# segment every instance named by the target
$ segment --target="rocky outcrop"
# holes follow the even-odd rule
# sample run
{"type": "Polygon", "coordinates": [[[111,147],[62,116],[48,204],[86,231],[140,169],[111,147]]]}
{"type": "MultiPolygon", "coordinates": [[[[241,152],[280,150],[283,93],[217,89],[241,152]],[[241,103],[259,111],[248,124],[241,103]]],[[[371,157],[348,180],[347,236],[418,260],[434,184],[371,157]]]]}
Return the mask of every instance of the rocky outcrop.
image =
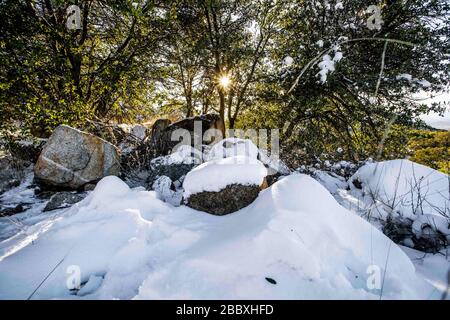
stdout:
{"type": "Polygon", "coordinates": [[[216,215],[225,215],[234,212],[247,206],[253,202],[257,197],[260,191],[260,186],[252,185],[248,186],[239,184],[232,184],[217,192],[213,192],[205,191],[191,195],[187,200],[187,206],[197,210],[207,212],[216,215]]]}
{"type": "Polygon", "coordinates": [[[102,139],[107,141],[116,146],[120,145],[129,135],[127,132],[126,128],[120,125],[89,121],[81,128],[79,128],[85,132],[89,132],[94,135],[102,139]]]}
{"type": "Polygon", "coordinates": [[[64,125],[62,125],[56,128],[41,152],[34,169],[35,175],[35,180],[40,184],[45,186],[56,187],[71,189],[79,189],[85,184],[97,181],[102,178],[109,175],[119,175],[120,171],[120,164],[118,151],[112,144],[98,137],[75,129],[64,125]]]}
{"type": "MultiPolygon", "coordinates": [[[[202,147],[212,141],[206,141],[200,140],[208,129],[214,129],[221,130],[220,124],[222,123],[219,116],[214,114],[207,114],[184,119],[180,121],[172,123],[169,119],[159,119],[153,124],[150,135],[140,142],[138,146],[129,152],[123,152],[121,160],[122,178],[128,182],[130,186],[140,185],[144,185],[144,180],[146,186],[151,187],[154,181],[160,176],[169,176],[174,182],[182,175],[187,173],[193,166],[182,164],[171,164],[170,166],[162,165],[153,162],[153,160],[173,153],[175,148],[180,146],[181,139],[176,140],[177,137],[172,133],[179,129],[183,129],[185,134],[189,134],[191,139],[191,145],[192,147],[196,138],[202,147]],[[198,132],[197,137],[194,131],[196,127],[201,128],[198,132]],[[144,178],[148,175],[148,179],[144,178]]],[[[181,140],[188,145],[189,141],[181,140]]]]}

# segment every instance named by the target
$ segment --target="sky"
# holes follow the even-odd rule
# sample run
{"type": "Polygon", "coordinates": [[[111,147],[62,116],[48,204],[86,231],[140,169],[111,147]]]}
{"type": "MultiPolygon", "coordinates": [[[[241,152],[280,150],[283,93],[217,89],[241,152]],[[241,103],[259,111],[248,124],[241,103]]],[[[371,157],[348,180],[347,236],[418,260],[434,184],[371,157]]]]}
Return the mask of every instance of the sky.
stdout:
{"type": "MultiPolygon", "coordinates": [[[[437,129],[439,129],[450,130],[450,107],[447,107],[447,109],[443,116],[440,116],[436,113],[431,113],[427,115],[423,115],[419,117],[429,125],[437,129]]],[[[450,93],[444,93],[440,95],[433,98],[430,98],[424,101],[424,103],[429,104],[433,102],[440,102],[438,101],[450,102],[450,93]]]]}

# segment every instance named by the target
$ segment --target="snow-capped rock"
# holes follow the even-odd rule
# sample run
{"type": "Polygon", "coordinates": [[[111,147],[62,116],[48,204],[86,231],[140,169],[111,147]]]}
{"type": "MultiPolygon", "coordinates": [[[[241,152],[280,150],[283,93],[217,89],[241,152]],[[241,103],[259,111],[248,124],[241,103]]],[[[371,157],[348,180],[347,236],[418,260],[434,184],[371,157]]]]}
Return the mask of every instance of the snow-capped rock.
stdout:
{"type": "Polygon", "coordinates": [[[234,156],[226,158],[213,160],[203,163],[189,172],[186,176],[183,183],[184,193],[184,198],[187,199],[193,194],[206,191],[213,192],[217,192],[232,184],[250,185],[261,186],[267,174],[267,170],[261,162],[255,158],[243,156],[234,156]]]}
{"type": "Polygon", "coordinates": [[[230,157],[213,160],[206,162],[190,171],[186,176],[183,183],[184,193],[184,198],[187,205],[195,209],[218,215],[222,215],[237,211],[242,208],[247,206],[255,200],[267,175],[267,170],[261,162],[255,158],[243,156],[230,157]]]}

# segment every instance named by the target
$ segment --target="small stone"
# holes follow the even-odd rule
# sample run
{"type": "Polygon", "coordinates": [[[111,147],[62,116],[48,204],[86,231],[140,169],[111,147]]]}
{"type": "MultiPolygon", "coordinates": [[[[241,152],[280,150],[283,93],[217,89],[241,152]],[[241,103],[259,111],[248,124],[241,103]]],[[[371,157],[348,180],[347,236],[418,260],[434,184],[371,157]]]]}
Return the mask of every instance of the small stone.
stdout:
{"type": "Polygon", "coordinates": [[[91,183],[87,183],[89,184],[84,185],[83,189],[85,190],[83,191],[93,191],[95,189],[96,185],[91,183]]]}
{"type": "Polygon", "coordinates": [[[43,211],[45,212],[57,209],[69,207],[69,206],[78,202],[82,200],[83,198],[81,195],[73,193],[67,192],[61,192],[54,194],[50,199],[43,211]]]}
{"type": "Polygon", "coordinates": [[[355,188],[360,189],[362,189],[362,184],[358,179],[354,179],[353,178],[352,183],[355,187],[355,188]]]}
{"type": "Polygon", "coordinates": [[[20,213],[24,212],[26,210],[23,206],[22,204],[19,204],[14,207],[9,207],[0,209],[0,216],[9,216],[20,213]]]}

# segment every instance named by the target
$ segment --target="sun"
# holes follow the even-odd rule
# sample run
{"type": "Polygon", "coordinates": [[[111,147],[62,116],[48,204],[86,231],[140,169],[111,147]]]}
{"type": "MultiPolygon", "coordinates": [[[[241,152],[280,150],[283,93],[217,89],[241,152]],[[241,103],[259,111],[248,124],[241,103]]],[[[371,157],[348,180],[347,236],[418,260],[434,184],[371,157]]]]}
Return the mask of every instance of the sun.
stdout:
{"type": "Polygon", "coordinates": [[[230,86],[231,82],[231,80],[229,76],[227,75],[222,75],[219,79],[220,86],[225,89],[226,89],[230,86]]]}

